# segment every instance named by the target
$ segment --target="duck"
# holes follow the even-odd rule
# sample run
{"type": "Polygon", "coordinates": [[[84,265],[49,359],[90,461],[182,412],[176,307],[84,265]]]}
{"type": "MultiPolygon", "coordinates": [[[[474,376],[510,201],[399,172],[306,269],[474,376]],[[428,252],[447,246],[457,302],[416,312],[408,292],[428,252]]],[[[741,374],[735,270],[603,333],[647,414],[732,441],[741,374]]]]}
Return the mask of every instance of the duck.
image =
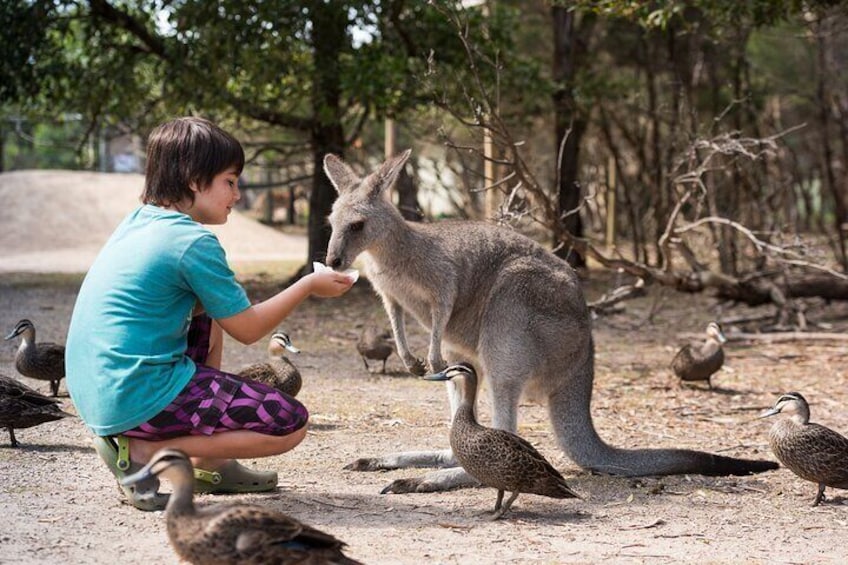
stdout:
{"type": "Polygon", "coordinates": [[[692,382],[697,381],[706,381],[710,389],[712,389],[711,376],[724,366],[724,354],[722,346],[727,340],[718,323],[710,322],[706,329],[706,340],[700,344],[687,344],[680,349],[672,360],[671,367],[676,376],[682,381],[692,382]]]}
{"type": "Polygon", "coordinates": [[[365,366],[366,371],[370,370],[368,363],[368,359],[382,361],[382,368],[381,373],[385,374],[386,364],[386,360],[394,351],[394,345],[391,332],[372,326],[366,326],[362,331],[356,346],[357,350],[361,357],[365,366]]]}
{"type": "Polygon", "coordinates": [[[21,375],[35,379],[49,381],[52,394],[54,397],[58,396],[60,382],[65,376],[65,346],[48,342],[37,343],[35,325],[29,319],[22,319],[16,325],[12,332],[3,339],[8,340],[20,335],[22,339],[15,356],[15,367],[21,375]]]}
{"type": "Polygon", "coordinates": [[[157,451],[142,469],[123,478],[122,485],[127,486],[162,475],[171,482],[172,490],[165,511],[167,535],[172,548],[181,559],[191,564],[214,565],[245,565],[279,563],[326,564],[356,565],[361,563],[343,554],[346,544],[332,535],[307,525],[283,513],[261,505],[244,503],[218,504],[197,508],[194,503],[194,478],[192,462],[183,451],[171,448],[164,448],[157,451]]]}
{"type": "Polygon", "coordinates": [[[762,414],[759,418],[765,418],[784,413],[791,416],[777,421],[769,430],[769,442],[771,450],[778,460],[800,478],[818,484],[818,490],[812,506],[818,506],[825,498],[826,487],[848,489],[848,438],[825,426],[810,422],[810,411],[808,402],[803,395],[797,392],[781,394],[772,408],[762,414]]]}
{"type": "Polygon", "coordinates": [[[281,332],[271,334],[268,347],[269,361],[250,365],[244,368],[238,373],[241,377],[265,383],[290,396],[295,397],[299,392],[302,386],[302,377],[296,366],[285,356],[285,352],[300,353],[299,349],[294,346],[288,334],[281,332]]]}
{"type": "Polygon", "coordinates": [[[475,407],[478,381],[476,371],[470,363],[461,362],[450,365],[441,372],[425,376],[425,380],[436,381],[458,380],[459,386],[459,405],[454,415],[450,433],[450,444],[454,455],[466,472],[479,481],[482,485],[497,489],[497,496],[494,510],[490,515],[490,520],[498,520],[508,511],[520,493],[529,493],[556,498],[581,498],[567,483],[559,471],[553,467],[543,455],[525,439],[509,431],[486,427],[478,423],[475,414],[475,407]],[[505,492],[511,493],[507,501],[503,502],[505,492]]]}
{"type": "Polygon", "coordinates": [[[15,436],[14,430],[32,427],[47,422],[54,421],[69,417],[74,417],[74,415],[66,412],[60,407],[58,400],[46,396],[12,377],[0,374],[0,427],[5,427],[9,433],[11,447],[15,448],[21,446],[15,436]]]}

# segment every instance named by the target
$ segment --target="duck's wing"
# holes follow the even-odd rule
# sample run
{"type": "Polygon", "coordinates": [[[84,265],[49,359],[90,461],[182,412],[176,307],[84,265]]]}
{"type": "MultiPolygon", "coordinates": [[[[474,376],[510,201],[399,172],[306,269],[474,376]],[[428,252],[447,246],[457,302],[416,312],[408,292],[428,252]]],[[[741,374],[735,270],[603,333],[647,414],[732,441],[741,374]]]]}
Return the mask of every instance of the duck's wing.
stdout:
{"type": "Polygon", "coordinates": [[[15,379],[0,375],[0,399],[7,400],[13,400],[17,403],[21,403],[31,406],[39,406],[58,405],[58,401],[54,398],[47,397],[36,390],[15,379]]]}
{"type": "Polygon", "coordinates": [[[65,374],[65,346],[53,343],[40,343],[38,346],[38,354],[42,361],[54,369],[54,373],[60,373],[63,377],[65,374]]]}
{"type": "Polygon", "coordinates": [[[562,476],[534,446],[523,438],[511,432],[494,428],[479,426],[473,434],[466,435],[461,441],[464,445],[463,450],[476,459],[475,464],[494,470],[501,467],[505,473],[508,469],[511,476],[517,468],[530,473],[546,473],[561,478],[562,476]]]}
{"type": "Polygon", "coordinates": [[[11,426],[15,428],[26,428],[50,421],[73,416],[63,411],[58,401],[54,398],[48,397],[13,379],[0,375],[0,426],[11,426]]]}
{"type": "Polygon", "coordinates": [[[273,367],[268,362],[262,362],[249,365],[239,371],[238,375],[244,378],[265,382],[275,374],[273,367]]]}
{"type": "Polygon", "coordinates": [[[681,347],[672,359],[671,366],[673,370],[677,373],[682,370],[691,365],[694,361],[692,344],[688,344],[681,347]]]}
{"type": "Polygon", "coordinates": [[[682,347],[672,361],[671,367],[678,377],[685,380],[706,380],[723,366],[724,354],[720,344],[712,341],[697,346],[692,344],[682,347]]]}
{"type": "Polygon", "coordinates": [[[816,481],[838,488],[848,488],[848,438],[829,428],[815,423],[811,423],[800,427],[798,431],[791,436],[791,447],[798,460],[796,464],[803,468],[809,476],[814,477],[816,481]]]}
{"type": "Polygon", "coordinates": [[[333,536],[305,524],[292,517],[265,507],[254,505],[240,505],[227,508],[208,522],[205,528],[207,535],[215,535],[219,532],[229,532],[236,535],[235,548],[241,553],[251,553],[273,547],[303,550],[326,548],[340,548],[345,544],[333,536]]]}
{"type": "Polygon", "coordinates": [[[502,430],[496,430],[502,433],[505,442],[509,441],[512,444],[510,449],[518,457],[535,473],[549,475],[564,480],[560,472],[531,444],[523,438],[513,433],[502,430]]]}

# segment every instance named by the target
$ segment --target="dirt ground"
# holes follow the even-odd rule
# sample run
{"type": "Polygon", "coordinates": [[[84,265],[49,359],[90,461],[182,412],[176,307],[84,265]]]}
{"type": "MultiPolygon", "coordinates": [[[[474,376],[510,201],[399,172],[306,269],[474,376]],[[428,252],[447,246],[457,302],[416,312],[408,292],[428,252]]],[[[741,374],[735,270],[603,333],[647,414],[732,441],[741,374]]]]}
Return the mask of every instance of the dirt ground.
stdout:
{"type": "MultiPolygon", "coordinates": [[[[397,450],[447,447],[448,417],[444,386],[407,375],[392,355],[386,375],[366,371],[353,346],[362,323],[385,324],[385,313],[364,280],[339,300],[307,300],[283,326],[303,352],[294,359],[306,380],[300,397],[311,410],[311,432],[291,454],[248,463],[281,472],[278,492],[263,495],[197,496],[199,505],[248,500],[281,510],[347,541],[349,555],[369,564],[636,563],[845,563],[848,514],[843,491],[829,490],[830,501],[811,509],[816,488],[785,469],[748,477],[714,478],[691,476],[631,479],[589,475],[573,465],[556,447],[543,406],[527,403],[521,406],[519,431],[556,465],[586,500],[557,500],[522,494],[505,520],[490,523],[482,514],[493,509],[495,491],[482,488],[433,494],[381,495],[380,490],[393,479],[426,472],[418,469],[363,474],[342,469],[353,459],[397,450]]],[[[711,320],[765,314],[764,310],[717,308],[711,299],[652,290],[649,296],[628,302],[624,312],[595,321],[597,372],[592,414],[602,437],[617,446],[683,446],[743,457],[772,458],[766,443],[770,421],[755,419],[782,392],[798,390],[810,400],[813,420],[848,433],[848,379],[845,341],[728,342],[726,368],[713,379],[717,390],[680,386],[667,368],[676,347],[711,320]]],[[[178,563],[166,539],[163,513],[144,513],[122,503],[113,478],[92,449],[89,434],[79,420],[66,419],[17,432],[21,448],[11,449],[4,432],[0,435],[0,557],[1,563],[135,564],[178,563]]],[[[0,330],[5,334],[22,317],[35,321],[40,341],[63,341],[80,279],[72,276],[4,275],[0,280],[0,330]]],[[[825,331],[843,332],[848,325],[845,308],[811,301],[807,315],[825,331]]],[[[265,358],[265,342],[248,347],[229,342],[224,367],[232,370],[265,358]]],[[[14,342],[0,342],[0,373],[13,376],[14,342]]],[[[246,280],[254,299],[264,296],[276,286],[272,278],[246,280]]],[[[594,272],[585,283],[590,299],[609,289],[610,283],[594,272]]],[[[416,329],[411,340],[419,354],[424,354],[425,336],[416,329]]],[[[483,394],[481,420],[489,421],[488,401],[483,394]]],[[[749,327],[724,325],[729,334],[749,327]]],[[[47,383],[26,381],[45,392],[47,383]]]]}

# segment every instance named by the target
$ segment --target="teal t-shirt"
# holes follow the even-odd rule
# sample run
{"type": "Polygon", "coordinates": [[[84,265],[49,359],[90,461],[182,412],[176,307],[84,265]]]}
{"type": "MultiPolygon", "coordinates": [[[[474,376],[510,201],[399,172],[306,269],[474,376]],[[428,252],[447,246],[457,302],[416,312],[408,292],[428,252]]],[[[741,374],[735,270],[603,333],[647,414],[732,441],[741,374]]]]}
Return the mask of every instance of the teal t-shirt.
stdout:
{"type": "Polygon", "coordinates": [[[127,216],[114,232],[90,268],[80,289],[71,319],[66,345],[66,383],[73,401],[83,421],[96,435],[112,435],[134,428],[159,413],[178,395],[194,374],[196,366],[186,355],[187,333],[194,306],[198,301],[213,319],[228,318],[251,306],[245,291],[237,282],[216,236],[187,215],[150,205],[143,205],[127,216]]]}

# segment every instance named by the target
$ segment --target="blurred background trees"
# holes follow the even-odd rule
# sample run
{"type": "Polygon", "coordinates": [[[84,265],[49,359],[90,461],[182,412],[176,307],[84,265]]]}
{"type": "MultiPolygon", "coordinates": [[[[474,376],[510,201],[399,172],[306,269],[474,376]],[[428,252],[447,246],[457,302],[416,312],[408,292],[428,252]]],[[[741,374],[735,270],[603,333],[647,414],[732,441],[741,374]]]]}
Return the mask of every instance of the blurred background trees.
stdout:
{"type": "Polygon", "coordinates": [[[810,295],[844,298],[848,220],[848,91],[846,83],[846,3],[837,1],[753,0],[709,0],[642,2],[624,0],[326,1],[9,0],[0,7],[0,129],[3,167],[50,166],[38,147],[65,148],[64,158],[51,161],[66,167],[101,168],[98,140],[107,132],[131,132],[143,139],[150,128],[169,116],[195,112],[222,123],[244,141],[252,171],[269,184],[301,183],[308,206],[309,259],[322,259],[329,235],[324,220],[336,195],[319,167],[324,154],[331,151],[368,170],[385,155],[388,131],[398,136],[388,150],[414,147],[414,168],[407,188],[427,218],[442,214],[501,221],[534,236],[577,267],[589,261],[691,292],[711,288],[738,301],[787,303],[792,297],[810,295]]]}

